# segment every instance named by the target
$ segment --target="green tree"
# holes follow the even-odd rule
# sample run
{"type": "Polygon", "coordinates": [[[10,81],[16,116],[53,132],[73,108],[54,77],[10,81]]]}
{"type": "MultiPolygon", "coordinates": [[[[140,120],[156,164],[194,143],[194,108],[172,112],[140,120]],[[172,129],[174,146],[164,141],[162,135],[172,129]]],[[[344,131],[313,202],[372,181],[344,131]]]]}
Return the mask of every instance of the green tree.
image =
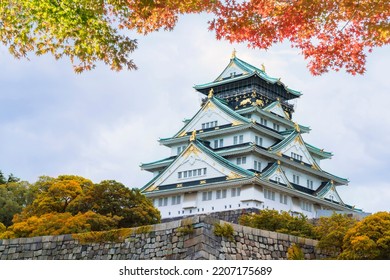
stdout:
{"type": "Polygon", "coordinates": [[[130,227],[150,224],[154,224],[160,221],[160,212],[153,206],[152,202],[148,199],[136,189],[129,189],[122,184],[113,180],[105,180],[89,188],[80,196],[76,199],[71,208],[72,213],[81,212],[88,210],[104,215],[113,215],[121,217],[119,223],[119,227],[130,227]]]}
{"type": "Polygon", "coordinates": [[[3,173],[0,169],[0,186],[2,184],[6,184],[7,182],[6,178],[5,178],[3,173]]]}
{"type": "Polygon", "coordinates": [[[319,241],[317,246],[325,252],[332,255],[335,259],[342,251],[344,237],[349,229],[350,229],[357,223],[356,219],[345,214],[339,214],[335,213],[330,217],[321,217],[318,221],[314,229],[315,232],[318,237],[319,241]]]}
{"type": "Polygon", "coordinates": [[[313,225],[308,221],[307,217],[301,214],[296,216],[292,216],[287,212],[284,211],[280,213],[275,210],[270,210],[266,209],[261,211],[257,214],[251,215],[244,215],[240,217],[239,223],[243,225],[266,230],[272,231],[305,237],[310,238],[314,238],[315,234],[313,229],[313,225]]]}
{"type": "Polygon", "coordinates": [[[343,251],[339,256],[340,259],[365,260],[390,260],[390,212],[379,212],[365,218],[359,222],[346,233],[343,242],[343,251]]]}
{"type": "Polygon", "coordinates": [[[7,181],[9,183],[15,182],[19,182],[20,180],[21,179],[16,177],[12,174],[13,173],[9,174],[7,181]]]}
{"type": "Polygon", "coordinates": [[[13,182],[5,184],[0,184],[0,220],[4,225],[9,226],[12,224],[12,220],[14,215],[22,212],[23,208],[31,201],[29,200],[30,194],[30,184],[27,182],[21,181],[23,182],[13,182]]]}

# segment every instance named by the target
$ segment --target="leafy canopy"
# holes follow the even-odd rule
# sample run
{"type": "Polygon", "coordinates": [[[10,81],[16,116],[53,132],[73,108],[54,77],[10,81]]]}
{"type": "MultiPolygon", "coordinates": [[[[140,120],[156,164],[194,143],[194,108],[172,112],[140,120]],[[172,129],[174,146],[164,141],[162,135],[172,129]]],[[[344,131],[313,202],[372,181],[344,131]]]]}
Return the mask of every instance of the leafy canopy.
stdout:
{"type": "Polygon", "coordinates": [[[338,70],[344,67],[350,74],[363,74],[365,70],[366,52],[390,43],[390,2],[386,0],[246,0],[108,0],[2,0],[0,4],[0,41],[7,46],[12,55],[18,58],[25,57],[30,53],[38,55],[50,53],[57,59],[66,56],[71,59],[76,73],[96,67],[96,61],[102,61],[110,66],[112,70],[136,69],[135,65],[128,55],[137,48],[137,41],[121,34],[120,29],[134,30],[140,33],[145,34],[163,29],[172,30],[175,26],[180,15],[194,13],[209,13],[214,17],[209,23],[209,29],[215,31],[217,39],[225,39],[232,43],[247,43],[249,47],[265,49],[285,40],[290,41],[292,47],[300,49],[305,59],[309,59],[308,66],[312,74],[319,75],[330,70],[338,70]]]}
{"type": "Polygon", "coordinates": [[[335,213],[330,217],[321,217],[316,224],[314,230],[319,240],[317,247],[331,255],[335,258],[342,252],[343,242],[344,237],[349,229],[351,229],[357,222],[354,218],[349,216],[345,214],[339,214],[335,213]]]}
{"type": "MultiPolygon", "coordinates": [[[[33,194],[33,201],[25,205],[24,209],[18,209],[12,219],[13,224],[8,220],[13,216],[8,216],[7,230],[0,234],[0,238],[27,237],[39,235],[53,235],[108,230],[126,227],[131,227],[154,224],[160,222],[160,212],[153,206],[152,202],[137,190],[128,188],[118,182],[111,180],[95,184],[91,181],[80,176],[62,175],[56,178],[46,177],[41,177],[30,189],[33,194]]],[[[0,210],[0,217],[4,214],[0,210]]]]}
{"type": "Polygon", "coordinates": [[[379,212],[365,218],[359,222],[347,232],[343,240],[343,251],[338,258],[342,259],[363,260],[390,260],[390,212],[379,212]]]}

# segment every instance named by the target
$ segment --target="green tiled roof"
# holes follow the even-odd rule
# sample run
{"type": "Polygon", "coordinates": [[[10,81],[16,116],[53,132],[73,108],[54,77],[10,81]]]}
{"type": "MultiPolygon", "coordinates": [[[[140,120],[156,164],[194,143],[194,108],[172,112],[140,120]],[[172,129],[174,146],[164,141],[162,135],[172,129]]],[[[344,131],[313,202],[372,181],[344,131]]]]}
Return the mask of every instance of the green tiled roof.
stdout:
{"type": "MultiPolygon", "coordinates": [[[[192,145],[193,145],[198,148],[203,152],[213,158],[213,160],[233,171],[236,172],[245,177],[251,177],[255,176],[255,173],[240,167],[236,165],[228,160],[217,154],[202,144],[202,142],[196,139],[195,140],[191,142],[189,146],[184,150],[182,154],[192,145]]],[[[155,182],[158,178],[164,174],[164,172],[161,173],[155,177],[141,188],[142,192],[155,182]]],[[[165,169],[167,169],[174,164],[175,164],[175,162],[181,158],[180,154],[175,160],[171,162],[169,166],[165,169]]]]}
{"type": "Polygon", "coordinates": [[[262,70],[236,57],[231,59],[229,64],[222,73],[233,63],[234,63],[245,72],[245,74],[226,79],[219,80],[220,74],[217,79],[212,82],[204,84],[199,85],[195,85],[194,88],[198,90],[216,86],[247,78],[255,75],[272,84],[279,84],[284,87],[285,90],[290,93],[296,97],[298,97],[302,95],[300,92],[289,88],[282,83],[279,78],[274,78],[269,76],[262,70]]]}
{"type": "Polygon", "coordinates": [[[173,137],[178,137],[182,131],[184,131],[194,118],[201,113],[204,107],[205,105],[206,107],[207,102],[210,102],[227,114],[233,118],[237,120],[241,121],[244,123],[250,123],[250,119],[246,118],[239,114],[229,107],[225,101],[221,99],[214,96],[212,98],[208,99],[208,100],[200,110],[195,114],[191,120],[186,123],[173,137]]]}

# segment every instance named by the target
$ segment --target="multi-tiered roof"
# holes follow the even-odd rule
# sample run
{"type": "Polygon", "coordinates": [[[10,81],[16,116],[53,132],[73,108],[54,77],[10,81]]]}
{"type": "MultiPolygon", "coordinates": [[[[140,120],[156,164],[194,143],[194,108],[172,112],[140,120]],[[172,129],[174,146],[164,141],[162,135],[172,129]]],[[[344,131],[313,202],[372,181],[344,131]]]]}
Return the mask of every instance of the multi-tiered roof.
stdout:
{"type": "Polygon", "coordinates": [[[195,86],[196,90],[207,96],[203,100],[201,108],[173,137],[160,139],[160,143],[172,149],[172,155],[164,159],[140,165],[142,169],[153,172],[155,177],[141,189],[144,194],[155,200],[155,205],[160,208],[164,217],[190,214],[202,211],[209,212],[247,207],[272,208],[277,209],[276,196],[280,197],[280,210],[305,213],[315,218],[317,210],[352,210],[341,199],[336,190],[337,186],[346,185],[348,180],[329,173],[321,169],[320,160],[331,158],[332,154],[307,143],[302,139],[302,134],[311,131],[308,127],[292,122],[293,106],[289,101],[300,96],[300,92],[288,88],[278,79],[268,76],[264,69],[257,68],[237,58],[234,54],[226,68],[213,82],[195,86]],[[226,194],[231,191],[231,198],[226,194]]]}

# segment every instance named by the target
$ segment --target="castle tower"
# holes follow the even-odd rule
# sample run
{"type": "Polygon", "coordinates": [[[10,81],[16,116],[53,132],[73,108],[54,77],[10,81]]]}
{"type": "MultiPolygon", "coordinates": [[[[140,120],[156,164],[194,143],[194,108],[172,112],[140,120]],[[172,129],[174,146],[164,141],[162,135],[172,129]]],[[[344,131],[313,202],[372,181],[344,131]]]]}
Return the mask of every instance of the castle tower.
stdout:
{"type": "Polygon", "coordinates": [[[349,184],[348,180],[326,172],[320,166],[322,160],[331,158],[332,154],[307,143],[303,139],[303,135],[311,130],[307,127],[293,122],[292,117],[294,109],[290,101],[301,96],[300,92],[288,88],[279,79],[268,76],[263,65],[261,70],[236,57],[234,52],[227,66],[215,80],[209,83],[194,86],[196,90],[205,95],[200,110],[172,137],[160,139],[161,144],[171,149],[173,156],[153,162],[141,164],[141,168],[154,173],[154,178],[141,189],[142,193],[154,201],[154,205],[160,210],[163,219],[189,215],[239,209],[273,209],[305,214],[308,218],[316,218],[325,210],[340,211],[351,213],[357,210],[343,202],[337,191],[337,187],[349,184]]]}

